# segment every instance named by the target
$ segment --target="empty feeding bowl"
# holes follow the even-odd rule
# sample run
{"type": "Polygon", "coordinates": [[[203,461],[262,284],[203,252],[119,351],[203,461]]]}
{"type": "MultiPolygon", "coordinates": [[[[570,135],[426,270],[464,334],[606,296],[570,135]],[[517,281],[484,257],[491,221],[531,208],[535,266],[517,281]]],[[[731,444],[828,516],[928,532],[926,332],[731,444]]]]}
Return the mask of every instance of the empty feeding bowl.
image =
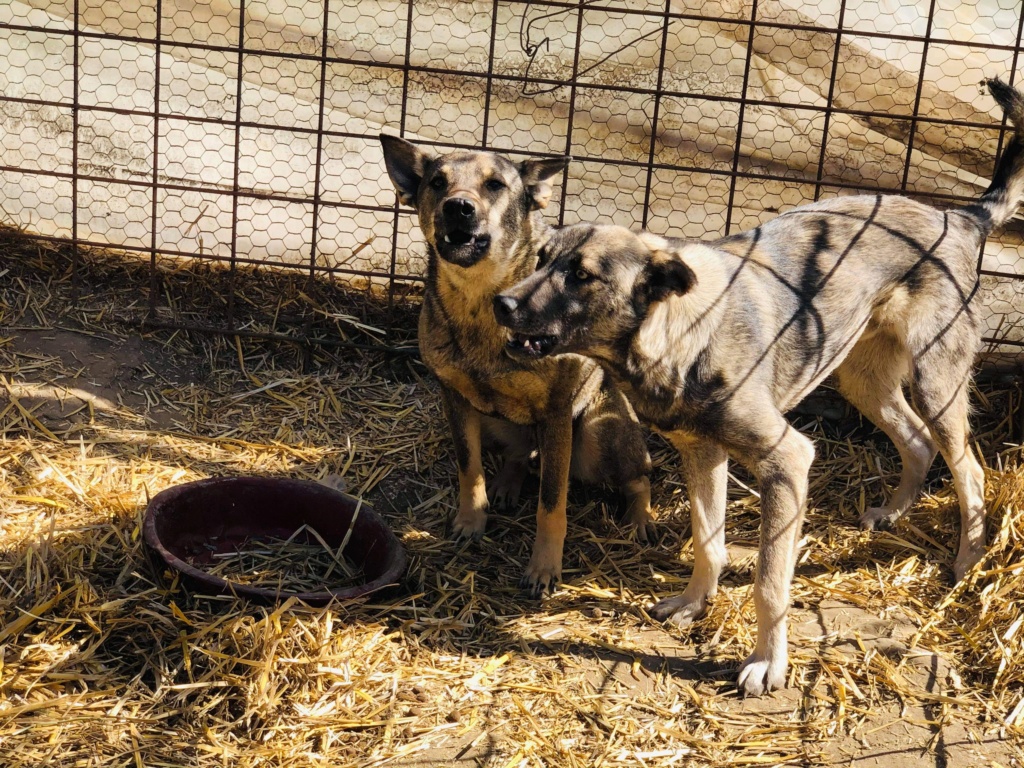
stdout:
{"type": "Polygon", "coordinates": [[[312,606],[361,597],[398,582],[406,567],[406,555],[400,542],[371,506],[337,490],[309,481],[255,477],[212,478],[173,487],[156,495],[147,506],[143,535],[148,546],[192,587],[205,593],[227,594],[272,603],[292,596],[312,606]]]}

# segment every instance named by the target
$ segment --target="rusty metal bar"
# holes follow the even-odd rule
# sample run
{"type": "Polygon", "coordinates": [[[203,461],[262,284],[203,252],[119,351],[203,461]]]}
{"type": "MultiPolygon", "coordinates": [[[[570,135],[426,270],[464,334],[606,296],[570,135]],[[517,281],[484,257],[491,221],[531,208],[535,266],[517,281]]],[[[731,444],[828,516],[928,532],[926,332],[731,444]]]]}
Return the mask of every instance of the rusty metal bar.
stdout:
{"type": "Polygon", "coordinates": [[[841,45],[846,9],[846,0],[841,0],[838,23],[832,55],[833,56],[822,133],[815,187],[814,200],[819,200],[821,193],[831,120],[833,113],[833,103],[841,49],[841,45]]]}
{"type": "Polygon", "coordinates": [[[751,22],[746,47],[744,72],[737,121],[731,176],[724,231],[724,235],[729,235],[731,231],[736,189],[736,183],[739,178],[739,168],[745,111],[748,104],[747,95],[753,50],[757,27],[755,23],[757,12],[758,0],[753,0],[751,10],[751,22]]]}
{"type": "MultiPolygon", "coordinates": [[[[646,229],[648,225],[651,193],[654,171],[654,161],[658,136],[658,132],[661,102],[661,96],[655,94],[654,99],[654,109],[651,120],[650,141],[644,199],[642,211],[641,227],[646,229]]],[[[659,59],[656,92],[661,93],[664,80],[665,61],[667,53],[669,27],[671,23],[671,0],[666,0],[661,38],[661,45],[659,59]]]]}
{"type": "Polygon", "coordinates": [[[158,243],[157,230],[158,223],[159,171],[160,145],[159,140],[160,132],[161,64],[163,0],[156,0],[155,56],[153,116],[153,155],[151,189],[151,214],[149,288],[148,306],[150,316],[156,313],[159,284],[157,266],[158,243]]]}

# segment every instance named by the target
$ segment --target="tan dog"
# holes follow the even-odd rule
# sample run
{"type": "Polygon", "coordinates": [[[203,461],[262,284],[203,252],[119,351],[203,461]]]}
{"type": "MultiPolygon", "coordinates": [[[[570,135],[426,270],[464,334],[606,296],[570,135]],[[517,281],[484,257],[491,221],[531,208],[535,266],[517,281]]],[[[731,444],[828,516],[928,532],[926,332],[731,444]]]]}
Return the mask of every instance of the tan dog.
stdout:
{"type": "Polygon", "coordinates": [[[786,615],[814,450],[811,442],[788,423],[783,416],[834,370],[843,394],[894,441],[904,463],[900,484],[886,506],[866,511],[861,522],[868,528],[892,525],[914,501],[938,450],[950,467],[960,503],[962,529],[954,573],[959,580],[985,552],[984,474],[968,443],[968,388],[982,330],[975,309],[978,287],[977,256],[982,239],[1013,216],[1024,193],[1024,96],[995,79],[988,86],[1018,131],[998,165],[990,188],[976,203],[946,212],[899,196],[841,197],[797,208],[751,231],[705,243],[634,234],[618,227],[579,225],[554,233],[541,252],[542,269],[495,299],[498,320],[513,330],[523,356],[575,352],[597,358],[621,385],[642,419],[654,425],[678,448],[689,493],[695,554],[693,577],[683,593],[654,605],[651,615],[686,626],[704,611],[726,561],[724,530],[728,454],[745,464],[760,482],[762,524],[755,592],[758,632],[756,648],[739,670],[739,687],[754,695],[785,685],[787,663],[786,615]]]}
{"type": "Polygon", "coordinates": [[[488,437],[503,448],[506,460],[492,488],[492,499],[505,507],[516,503],[531,453],[539,448],[541,474],[536,543],[522,583],[534,595],[553,589],[560,579],[566,524],[566,497],[570,473],[588,482],[613,484],[624,492],[629,518],[645,540],[650,521],[649,459],[642,430],[624,398],[594,361],[573,354],[528,361],[506,354],[509,332],[497,324],[491,308],[494,296],[536,270],[538,246],[549,232],[537,211],[546,206],[553,191],[549,179],[564,168],[568,159],[527,160],[517,165],[496,153],[459,151],[435,157],[403,139],[381,135],[387,169],[403,203],[416,208],[429,255],[425,296],[418,329],[421,357],[440,382],[444,407],[454,439],[459,472],[459,508],[453,524],[456,536],[480,537],[486,528],[488,499],[482,465],[482,441],[488,437]]]}

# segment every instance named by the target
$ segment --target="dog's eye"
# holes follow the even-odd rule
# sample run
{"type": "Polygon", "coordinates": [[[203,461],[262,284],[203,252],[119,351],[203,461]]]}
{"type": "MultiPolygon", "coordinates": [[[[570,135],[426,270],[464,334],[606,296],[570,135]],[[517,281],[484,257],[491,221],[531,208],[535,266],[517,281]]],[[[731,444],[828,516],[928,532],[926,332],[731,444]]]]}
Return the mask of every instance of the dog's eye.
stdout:
{"type": "Polygon", "coordinates": [[[432,189],[436,190],[440,190],[445,188],[446,184],[446,179],[442,176],[436,176],[430,181],[429,185],[432,189]]]}
{"type": "Polygon", "coordinates": [[[581,282],[585,282],[589,280],[594,276],[585,270],[581,268],[577,268],[575,272],[575,276],[577,280],[581,282]]]}
{"type": "Polygon", "coordinates": [[[491,191],[496,192],[503,190],[507,186],[500,179],[492,178],[485,182],[486,188],[491,191]]]}

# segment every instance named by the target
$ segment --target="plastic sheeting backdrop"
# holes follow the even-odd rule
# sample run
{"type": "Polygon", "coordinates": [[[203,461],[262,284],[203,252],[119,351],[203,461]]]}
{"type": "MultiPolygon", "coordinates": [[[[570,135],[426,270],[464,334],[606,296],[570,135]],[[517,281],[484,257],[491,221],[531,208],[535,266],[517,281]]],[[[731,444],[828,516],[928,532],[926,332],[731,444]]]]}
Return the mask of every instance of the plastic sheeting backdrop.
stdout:
{"type": "MultiPolygon", "coordinates": [[[[269,264],[344,277],[349,284],[414,295],[424,270],[424,253],[411,212],[397,208],[376,137],[383,129],[438,148],[483,147],[513,155],[573,155],[549,216],[552,221],[604,220],[674,235],[708,238],[756,225],[780,211],[817,198],[877,190],[899,190],[942,203],[972,198],[984,189],[1007,136],[998,109],[978,84],[985,77],[1014,78],[1021,51],[1021,0],[684,0],[672,2],[459,2],[449,0],[138,0],[3,0],[0,5],[0,220],[43,236],[140,252],[158,269],[163,259],[189,257],[239,264],[269,264]]],[[[988,334],[1001,351],[1018,353],[1024,342],[1024,229],[1015,221],[979,254],[988,334]]],[[[186,324],[151,291],[150,316],[186,324]]],[[[233,331],[238,321],[211,310],[204,322],[233,331]]],[[[303,339],[303,327],[282,327],[280,317],[264,329],[303,339]]]]}

